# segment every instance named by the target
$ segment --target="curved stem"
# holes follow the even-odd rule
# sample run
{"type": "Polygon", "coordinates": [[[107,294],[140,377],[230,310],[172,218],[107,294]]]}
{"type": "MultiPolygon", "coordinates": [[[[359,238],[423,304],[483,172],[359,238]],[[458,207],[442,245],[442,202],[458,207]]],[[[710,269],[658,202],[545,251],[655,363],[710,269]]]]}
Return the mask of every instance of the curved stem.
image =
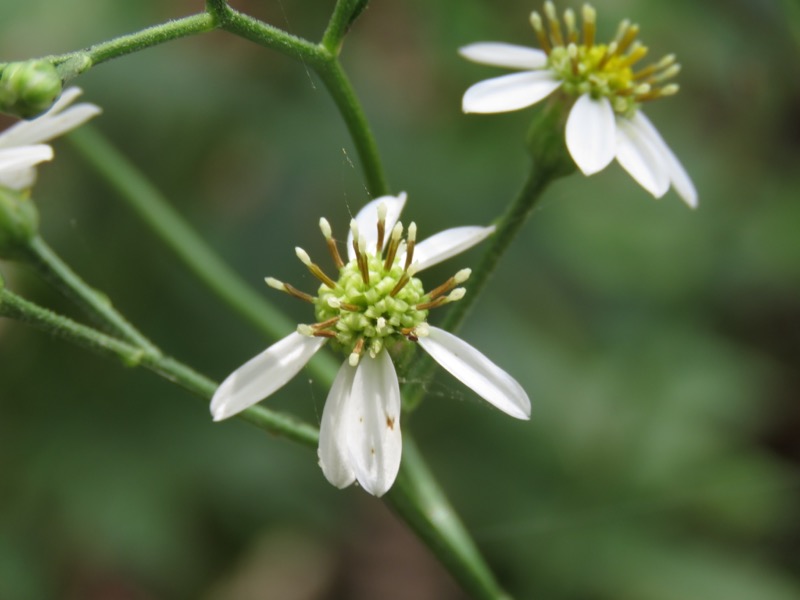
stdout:
{"type": "MultiPolygon", "coordinates": [[[[75,322],[26,300],[3,288],[0,292],[0,316],[14,319],[31,325],[46,332],[108,357],[119,359],[127,367],[142,366],[181,386],[206,400],[210,400],[218,384],[176,360],[132,345],[75,322]]],[[[312,448],[316,448],[318,441],[318,431],[313,427],[303,423],[291,416],[259,406],[253,406],[239,413],[238,417],[272,433],[277,434],[312,448]]]]}
{"type": "Polygon", "coordinates": [[[112,59],[176,39],[210,31],[216,28],[217,24],[213,16],[207,13],[199,13],[147,28],[138,32],[118,37],[112,40],[92,45],[86,49],[61,55],[53,55],[44,58],[57,65],[73,63],[77,66],[74,73],[61,73],[64,77],[68,79],[93,66],[112,59]]]}
{"type": "MultiPolygon", "coordinates": [[[[468,292],[463,299],[455,303],[440,325],[443,329],[453,332],[457,329],[488,282],[498,262],[531,214],[545,189],[556,179],[566,174],[563,165],[558,163],[535,163],[524,186],[516,198],[508,207],[506,211],[496,222],[496,230],[476,269],[474,269],[470,278],[468,292]]],[[[405,390],[404,399],[404,409],[413,410],[421,402],[426,384],[432,377],[435,371],[435,363],[427,353],[419,353],[409,370],[407,378],[409,382],[405,390]]]]}
{"type": "Polygon", "coordinates": [[[327,49],[332,55],[338,55],[341,48],[343,39],[349,28],[367,6],[369,0],[338,0],[322,38],[321,45],[327,49]]]}
{"type": "Polygon", "coordinates": [[[431,473],[413,439],[406,432],[403,442],[403,459],[397,480],[385,499],[390,505],[431,549],[459,582],[477,600],[511,600],[509,596],[500,588],[468,533],[431,473]]]}
{"type": "Polygon", "coordinates": [[[26,247],[25,260],[39,271],[44,278],[67,297],[75,302],[96,321],[139,348],[154,354],[160,354],[158,348],[123,317],[114,307],[108,297],[86,284],[46,243],[41,237],[35,236],[26,247]]]}
{"type": "MultiPolygon", "coordinates": [[[[283,337],[296,328],[296,324],[287,318],[241,279],[187,223],[169,204],[162,194],[111,144],[93,127],[85,126],[69,135],[69,139],[89,163],[117,190],[120,195],[145,223],[203,283],[227,304],[272,339],[283,337]]],[[[339,365],[329,356],[319,352],[308,366],[316,376],[327,381],[333,381],[339,365]]]]}

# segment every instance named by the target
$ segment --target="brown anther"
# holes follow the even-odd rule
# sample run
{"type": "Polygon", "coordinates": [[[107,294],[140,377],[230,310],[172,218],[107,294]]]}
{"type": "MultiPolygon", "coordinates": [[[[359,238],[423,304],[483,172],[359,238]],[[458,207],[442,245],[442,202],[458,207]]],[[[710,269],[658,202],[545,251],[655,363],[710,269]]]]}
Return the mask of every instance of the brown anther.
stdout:
{"type": "Polygon", "coordinates": [[[439,286],[433,289],[428,295],[429,299],[432,300],[448,292],[454,288],[458,284],[453,276],[451,277],[439,286]]]}
{"type": "Polygon", "coordinates": [[[400,242],[400,237],[402,230],[402,226],[399,222],[393,230],[387,249],[386,257],[384,263],[384,269],[388,271],[393,265],[400,242]]]}
{"type": "Polygon", "coordinates": [[[333,331],[329,330],[315,330],[312,335],[316,337],[335,338],[337,334],[333,331]]]}
{"type": "Polygon", "coordinates": [[[339,321],[340,316],[336,316],[321,322],[312,324],[311,327],[316,330],[320,329],[324,329],[332,325],[339,321]]]}
{"type": "Polygon", "coordinates": [[[415,307],[416,310],[428,310],[442,306],[448,302],[448,298],[445,296],[441,296],[428,302],[417,304],[415,307]]]}
{"type": "Polygon", "coordinates": [[[343,302],[338,306],[342,309],[351,312],[359,312],[362,308],[358,306],[353,304],[343,302]]]}
{"type": "Polygon", "coordinates": [[[403,288],[409,282],[410,278],[408,271],[406,270],[401,277],[393,289],[391,290],[390,295],[392,297],[396,296],[403,288]]]}
{"type": "Polygon", "coordinates": [[[324,273],[318,265],[312,263],[312,264],[308,266],[310,272],[329,288],[331,289],[335,289],[337,283],[331,279],[328,275],[324,273]]]}
{"type": "Polygon", "coordinates": [[[385,218],[383,219],[379,218],[377,225],[377,249],[379,253],[382,252],[383,247],[385,238],[385,218]]]}
{"type": "Polygon", "coordinates": [[[356,255],[357,264],[364,283],[368,285],[370,280],[368,266],[366,256],[365,254],[361,252],[360,247],[359,240],[354,237],[353,242],[353,248],[356,255]]]}
{"type": "Polygon", "coordinates": [[[359,355],[360,356],[363,350],[365,343],[365,342],[364,338],[359,338],[356,343],[351,354],[359,355]]]}
{"type": "Polygon", "coordinates": [[[333,238],[326,239],[328,249],[337,268],[341,269],[344,265],[344,263],[333,238]]]}
{"type": "Polygon", "coordinates": [[[386,424],[389,430],[394,430],[395,420],[395,419],[387,415],[386,418],[386,424]]]}
{"type": "Polygon", "coordinates": [[[406,271],[412,263],[415,245],[416,231],[416,226],[413,222],[409,225],[407,239],[406,256],[404,268],[406,271]]]}
{"type": "Polygon", "coordinates": [[[314,303],[314,297],[307,293],[301,291],[296,288],[288,283],[284,283],[284,291],[291,296],[305,301],[310,303],[314,303]]]}

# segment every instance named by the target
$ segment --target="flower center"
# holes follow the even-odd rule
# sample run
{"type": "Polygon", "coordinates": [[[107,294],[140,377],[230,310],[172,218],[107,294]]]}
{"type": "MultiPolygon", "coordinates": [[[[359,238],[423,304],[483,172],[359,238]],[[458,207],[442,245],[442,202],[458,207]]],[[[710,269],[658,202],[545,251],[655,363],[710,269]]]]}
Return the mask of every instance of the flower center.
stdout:
{"type": "Polygon", "coordinates": [[[315,315],[319,323],[330,323],[324,327],[317,327],[316,332],[327,331],[333,332],[338,345],[353,354],[358,343],[374,357],[383,347],[411,333],[425,321],[429,311],[423,308],[427,300],[421,280],[411,276],[397,256],[387,267],[382,256],[364,254],[368,276],[367,282],[363,278],[358,258],[341,267],[338,280],[333,288],[324,283],[320,286],[315,303],[315,315]]]}
{"type": "Polygon", "coordinates": [[[636,40],[639,30],[639,26],[626,21],[620,23],[615,39],[607,44],[595,43],[596,23],[596,12],[589,4],[584,5],[582,11],[583,22],[580,31],[576,25],[576,16],[570,8],[563,12],[563,24],[552,2],[544,3],[545,20],[538,12],[531,13],[531,23],[541,46],[548,56],[548,68],[563,81],[562,91],[577,96],[589,93],[594,98],[606,97],[610,100],[613,108],[618,114],[630,116],[643,102],[674,94],[679,90],[678,84],[664,82],[678,74],[681,65],[675,63],[675,55],[667,55],[657,62],[637,70],[634,66],[646,56],[649,49],[636,40]]]}
{"type": "Polygon", "coordinates": [[[338,279],[334,280],[323,272],[302,249],[296,248],[297,256],[321,282],[315,297],[273,278],[266,278],[268,285],[314,305],[317,322],[310,325],[300,325],[297,330],[304,335],[331,338],[334,344],[350,355],[350,362],[354,367],[365,350],[374,358],[383,349],[405,338],[414,341],[426,334],[426,320],[429,310],[463,298],[465,289],[457,286],[469,278],[470,270],[465,268],[427,294],[420,280],[414,277],[417,269],[413,261],[416,238],[416,225],[412,222],[403,241],[403,225],[398,222],[391,231],[385,244],[386,206],[382,204],[378,206],[377,240],[375,249],[369,248],[365,237],[359,233],[355,220],[351,222],[353,259],[346,263],[342,260],[327,220],[321,218],[320,226],[335,264],[339,270],[338,279]]]}

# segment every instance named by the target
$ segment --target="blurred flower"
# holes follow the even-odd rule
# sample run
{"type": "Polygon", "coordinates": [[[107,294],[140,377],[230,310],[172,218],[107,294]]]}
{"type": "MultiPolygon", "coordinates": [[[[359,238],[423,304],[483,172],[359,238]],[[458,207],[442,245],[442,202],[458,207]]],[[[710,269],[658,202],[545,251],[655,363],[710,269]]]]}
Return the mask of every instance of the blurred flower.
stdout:
{"type": "Polygon", "coordinates": [[[90,103],[81,103],[70,106],[82,92],[80,88],[72,87],[67,89],[49,110],[35,119],[18,122],[0,134],[0,186],[16,190],[23,190],[31,187],[35,181],[36,175],[35,164],[52,159],[53,153],[49,145],[43,144],[81,125],[102,111],[99,107],[90,103]]]}
{"type": "Polygon", "coordinates": [[[566,97],[575,98],[566,123],[566,145],[574,161],[584,174],[591,175],[603,169],[615,158],[638,183],[657,198],[663,196],[671,185],[689,206],[697,207],[697,193],[689,176],[653,125],[639,109],[643,102],[675,94],[679,89],[676,83],[664,84],[681,70],[673,55],[667,55],[658,62],[635,71],[632,67],[647,54],[647,48],[635,40],[640,27],[627,21],[621,22],[614,40],[608,44],[598,44],[595,40],[596,12],[591,6],[584,4],[582,29],[577,30],[575,13],[569,9],[563,13],[563,25],[552,2],[544,3],[546,26],[539,12],[531,13],[531,22],[542,50],[497,42],[474,43],[460,49],[461,55],[473,62],[521,70],[522,72],[485,80],[470,87],[463,96],[462,107],[466,113],[498,113],[526,108],[559,91],[566,97]]]}
{"type": "Polygon", "coordinates": [[[519,383],[483,355],[456,336],[426,323],[429,310],[463,298],[465,290],[458,286],[470,276],[466,268],[427,294],[414,274],[474,246],[493,232],[495,227],[462,227],[446,230],[416,244],[416,225],[412,222],[403,241],[403,226],[398,220],[406,198],[404,193],[397,197],[385,196],[368,203],[352,221],[347,246],[347,264],[342,260],[327,220],[321,219],[320,226],[340,275],[335,282],[298,247],[295,253],[322,283],[315,297],[269,277],[268,285],[314,304],[317,323],[299,326],[297,331],[279,341],[232,373],[218,388],[210,405],[215,421],[230,417],[275,392],[297,374],[326,341],[349,355],[337,375],[326,400],[321,422],[318,456],[324,475],[334,485],[342,489],[357,480],[367,492],[380,497],[392,486],[399,468],[401,453],[400,415],[401,405],[399,382],[388,351],[407,341],[416,342],[444,368],[494,406],[515,418],[529,419],[531,402],[519,383]]]}

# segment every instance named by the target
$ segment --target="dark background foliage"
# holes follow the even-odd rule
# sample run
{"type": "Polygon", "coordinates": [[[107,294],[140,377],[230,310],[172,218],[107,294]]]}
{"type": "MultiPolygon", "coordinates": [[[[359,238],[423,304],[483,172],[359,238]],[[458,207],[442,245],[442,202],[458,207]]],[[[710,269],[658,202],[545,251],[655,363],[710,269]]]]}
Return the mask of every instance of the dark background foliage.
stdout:
{"type": "MultiPolygon", "coordinates": [[[[575,175],[554,185],[511,249],[462,331],[464,337],[521,380],[534,402],[532,422],[517,423],[486,406],[446,374],[436,379],[423,406],[406,421],[503,584],[519,598],[586,600],[791,600],[800,597],[798,360],[800,356],[800,78],[798,10],[793,2],[741,0],[619,2],[598,2],[600,37],[610,37],[623,17],[639,22],[653,58],[674,51],[683,65],[680,95],[645,109],[691,173],[700,192],[700,209],[691,212],[673,192],[655,202],[616,165],[589,179],[575,175]]],[[[0,322],[0,596],[3,600],[200,598],[209,599],[461,598],[450,578],[380,503],[357,489],[338,492],[321,477],[313,454],[237,421],[212,425],[204,403],[146,372],[129,370],[13,323],[0,322]]],[[[240,275],[257,287],[267,274],[307,287],[313,284],[291,251],[298,244],[321,257],[317,218],[325,214],[339,231],[367,198],[354,150],[322,85],[302,65],[221,32],[159,47],[100,66],[78,80],[87,98],[105,108],[96,125],[145,172],[240,275]]],[[[479,39],[534,44],[526,14],[536,6],[518,1],[373,1],[346,41],[343,59],[372,123],[394,189],[410,193],[406,216],[418,222],[422,236],[450,226],[488,222],[499,213],[525,180],[523,137],[533,111],[469,117],[459,112],[460,95],[471,83],[500,72],[460,60],[456,47],[479,39]]],[[[63,139],[56,143],[57,161],[42,168],[36,192],[45,239],[165,350],[218,379],[271,342],[233,314],[194,279],[63,139]]],[[[31,0],[0,3],[0,54],[5,61],[62,52],[203,9],[200,1],[31,0]]],[[[233,4],[294,33],[316,39],[333,2],[264,1],[233,4]]],[[[268,402],[317,423],[326,391],[303,376],[268,402]]],[[[78,317],[72,308],[22,268],[2,264],[10,287],[45,305],[78,317]]],[[[429,284],[475,262],[479,249],[425,275],[429,284]]],[[[308,310],[263,287],[264,294],[299,321],[309,320],[308,310]]]]}

